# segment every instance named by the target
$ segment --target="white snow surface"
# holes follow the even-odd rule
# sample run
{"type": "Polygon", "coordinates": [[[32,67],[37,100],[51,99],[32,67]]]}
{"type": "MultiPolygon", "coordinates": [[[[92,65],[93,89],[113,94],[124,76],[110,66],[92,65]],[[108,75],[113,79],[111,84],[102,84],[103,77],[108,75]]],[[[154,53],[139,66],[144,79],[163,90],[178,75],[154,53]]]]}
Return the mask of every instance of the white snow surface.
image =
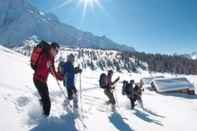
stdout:
{"type": "MultiPolygon", "coordinates": [[[[144,77],[150,77],[150,74],[146,71],[137,74],[135,73],[115,73],[114,80],[117,76],[121,76],[121,80],[116,86],[115,95],[117,99],[117,112],[114,113],[110,111],[110,107],[104,104],[107,99],[103,92],[103,90],[98,87],[98,79],[101,71],[84,70],[82,74],[82,100],[79,105],[83,104],[83,119],[84,123],[87,127],[85,128],[79,118],[75,118],[69,113],[65,111],[62,105],[65,98],[58,86],[54,78],[51,75],[48,80],[48,83],[52,105],[51,114],[49,118],[42,118],[41,112],[41,108],[38,101],[39,97],[32,81],[33,72],[30,67],[29,62],[29,58],[1,46],[0,47],[0,66],[1,64],[0,73],[0,130],[3,131],[77,131],[75,130],[84,131],[151,131],[197,131],[197,127],[196,123],[197,119],[197,97],[188,95],[175,93],[171,94],[159,94],[145,90],[143,97],[145,111],[141,109],[138,105],[134,111],[130,110],[130,105],[128,99],[120,93],[123,80],[135,79],[137,81],[144,77]]],[[[196,76],[185,76],[195,85],[197,78],[196,76]]],[[[79,90],[79,75],[76,78],[77,83],[76,84],[77,89],[79,90]]],[[[173,76],[169,74],[154,73],[154,75],[173,76]]],[[[61,84],[61,88],[65,88],[61,84]]]]}

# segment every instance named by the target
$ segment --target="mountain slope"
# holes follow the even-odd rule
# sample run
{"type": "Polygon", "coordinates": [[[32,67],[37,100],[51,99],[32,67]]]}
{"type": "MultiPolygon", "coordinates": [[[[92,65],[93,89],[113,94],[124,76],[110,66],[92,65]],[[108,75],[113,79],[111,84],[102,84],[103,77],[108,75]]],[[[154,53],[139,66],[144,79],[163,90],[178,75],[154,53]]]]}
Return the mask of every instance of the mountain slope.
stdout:
{"type": "MultiPolygon", "coordinates": [[[[122,52],[113,50],[90,49],[84,48],[66,48],[62,47],[60,50],[59,57],[61,57],[65,59],[66,60],[68,54],[74,54],[76,57],[76,63],[77,63],[83,67],[84,69],[89,68],[92,70],[107,70],[111,69],[115,71],[122,72],[126,71],[129,72],[139,72],[142,70],[147,70],[148,68],[147,64],[134,58],[133,57],[124,55],[122,52]]],[[[33,49],[38,43],[36,39],[34,40],[26,40],[24,45],[19,47],[15,47],[14,50],[24,55],[29,56],[30,56],[33,49]]]]}
{"type": "Polygon", "coordinates": [[[15,46],[22,45],[23,41],[33,36],[37,36],[39,40],[54,41],[60,43],[63,45],[71,47],[81,47],[96,48],[115,49],[127,51],[134,51],[133,47],[124,46],[126,45],[121,45],[111,40],[104,36],[96,36],[91,33],[81,31],[73,27],[63,23],[61,23],[55,15],[43,12],[36,8],[31,5],[28,0],[0,0],[0,43],[5,45],[9,47],[10,46],[15,46]]]}

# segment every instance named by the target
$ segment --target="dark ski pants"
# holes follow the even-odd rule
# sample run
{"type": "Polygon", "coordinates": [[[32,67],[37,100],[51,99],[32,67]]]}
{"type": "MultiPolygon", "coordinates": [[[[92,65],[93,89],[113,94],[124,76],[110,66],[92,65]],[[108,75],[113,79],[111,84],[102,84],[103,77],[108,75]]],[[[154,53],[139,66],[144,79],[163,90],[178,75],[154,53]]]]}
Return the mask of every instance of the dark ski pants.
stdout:
{"type": "Polygon", "coordinates": [[[48,87],[47,84],[40,81],[34,80],[34,83],[36,87],[41,98],[41,104],[43,107],[43,111],[45,116],[49,116],[51,107],[51,103],[49,95],[48,87]]]}
{"type": "Polygon", "coordinates": [[[137,95],[133,95],[135,96],[133,97],[128,98],[130,99],[131,107],[133,110],[135,106],[135,102],[138,101],[138,105],[139,103],[140,105],[143,109],[143,104],[141,96],[137,95]]]}
{"type": "Polygon", "coordinates": [[[136,100],[130,97],[129,100],[130,98],[131,108],[132,109],[134,109],[135,105],[135,102],[136,100]]]}
{"type": "Polygon", "coordinates": [[[67,90],[68,98],[69,100],[73,100],[73,95],[77,93],[77,91],[76,87],[68,87],[66,88],[67,90]]]}
{"type": "Polygon", "coordinates": [[[131,93],[126,93],[126,95],[130,101],[131,107],[131,109],[134,109],[136,100],[136,97],[131,93]]]}
{"type": "Polygon", "coordinates": [[[109,98],[110,103],[113,105],[117,104],[116,103],[113,93],[110,89],[105,89],[104,91],[105,95],[109,98]]]}

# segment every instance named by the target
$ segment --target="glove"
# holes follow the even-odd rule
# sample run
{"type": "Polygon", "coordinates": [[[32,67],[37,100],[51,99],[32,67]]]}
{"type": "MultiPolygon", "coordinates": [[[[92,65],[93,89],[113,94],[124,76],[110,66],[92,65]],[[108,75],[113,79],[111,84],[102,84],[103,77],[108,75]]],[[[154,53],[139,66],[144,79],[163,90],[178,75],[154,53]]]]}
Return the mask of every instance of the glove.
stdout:
{"type": "Polygon", "coordinates": [[[79,69],[78,72],[81,73],[82,73],[82,69],[79,69]]]}
{"type": "Polygon", "coordinates": [[[75,70],[76,73],[82,73],[82,69],[81,69],[78,67],[76,67],[75,70]]]}

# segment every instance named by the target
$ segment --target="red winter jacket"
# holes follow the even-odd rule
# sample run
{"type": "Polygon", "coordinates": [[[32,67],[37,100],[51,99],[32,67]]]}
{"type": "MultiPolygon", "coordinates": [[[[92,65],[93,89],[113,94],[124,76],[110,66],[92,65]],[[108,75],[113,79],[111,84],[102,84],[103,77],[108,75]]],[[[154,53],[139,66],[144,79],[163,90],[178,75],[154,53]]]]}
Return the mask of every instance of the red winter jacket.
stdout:
{"type": "Polygon", "coordinates": [[[37,67],[34,74],[33,79],[36,80],[46,83],[48,78],[49,73],[50,73],[59,80],[63,80],[63,76],[62,76],[58,73],[56,72],[54,64],[54,58],[49,55],[48,55],[45,53],[41,54],[41,55],[37,63],[37,67]]]}

